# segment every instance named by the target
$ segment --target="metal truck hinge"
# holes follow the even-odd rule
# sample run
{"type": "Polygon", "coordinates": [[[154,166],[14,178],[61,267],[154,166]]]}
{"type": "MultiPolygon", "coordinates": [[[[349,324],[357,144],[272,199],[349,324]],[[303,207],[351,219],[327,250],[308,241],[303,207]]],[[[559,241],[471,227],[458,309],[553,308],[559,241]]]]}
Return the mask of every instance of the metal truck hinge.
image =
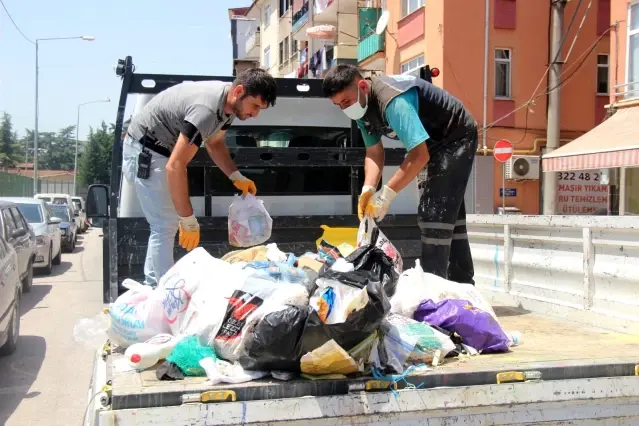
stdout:
{"type": "Polygon", "coordinates": [[[397,383],[392,381],[378,380],[370,380],[364,383],[356,383],[349,385],[349,392],[363,391],[368,392],[382,391],[397,390],[397,383]]]}
{"type": "Polygon", "coordinates": [[[225,402],[234,402],[237,400],[236,393],[230,390],[221,390],[217,391],[210,391],[194,394],[186,394],[181,397],[183,403],[202,403],[225,402]]]}
{"type": "Polygon", "coordinates": [[[513,382],[522,382],[534,380],[542,380],[542,373],[538,371],[531,371],[525,372],[511,371],[509,372],[501,372],[496,375],[496,380],[497,384],[513,382]]]}
{"type": "Polygon", "coordinates": [[[112,388],[110,380],[107,385],[106,383],[101,389],[100,392],[100,396],[99,400],[102,407],[107,407],[110,403],[112,395],[112,388]]]}

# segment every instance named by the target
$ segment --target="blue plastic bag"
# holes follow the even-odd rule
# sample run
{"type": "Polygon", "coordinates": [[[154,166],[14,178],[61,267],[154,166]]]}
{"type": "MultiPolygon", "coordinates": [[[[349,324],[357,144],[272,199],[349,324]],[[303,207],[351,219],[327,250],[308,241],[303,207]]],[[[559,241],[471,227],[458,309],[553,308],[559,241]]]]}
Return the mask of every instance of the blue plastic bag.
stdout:
{"type": "Polygon", "coordinates": [[[431,325],[440,327],[445,330],[456,333],[462,338],[463,343],[481,352],[488,353],[505,352],[509,350],[510,340],[492,315],[475,307],[468,300],[454,299],[447,299],[438,303],[428,300],[421,303],[415,312],[413,318],[418,321],[426,322],[431,325]]]}

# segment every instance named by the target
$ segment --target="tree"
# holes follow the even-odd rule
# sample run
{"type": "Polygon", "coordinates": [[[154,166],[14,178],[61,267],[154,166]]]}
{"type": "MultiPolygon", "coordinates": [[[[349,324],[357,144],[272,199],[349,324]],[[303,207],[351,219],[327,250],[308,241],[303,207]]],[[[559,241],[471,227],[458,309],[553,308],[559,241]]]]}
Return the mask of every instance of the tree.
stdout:
{"type": "Polygon", "coordinates": [[[16,161],[14,153],[14,148],[15,142],[12,122],[10,114],[4,112],[0,124],[1,151],[0,152],[0,166],[5,167],[3,168],[13,167],[16,161]]]}
{"type": "Polygon", "coordinates": [[[75,126],[68,126],[59,130],[57,134],[50,132],[39,133],[39,147],[38,151],[39,157],[38,163],[40,169],[57,170],[73,170],[75,158],[75,126]]]}
{"type": "Polygon", "coordinates": [[[78,178],[81,183],[88,185],[98,183],[108,184],[110,181],[111,159],[111,154],[113,143],[115,139],[114,126],[109,126],[104,121],[97,130],[91,129],[85,147],[84,152],[79,162],[79,169],[78,178]]]}

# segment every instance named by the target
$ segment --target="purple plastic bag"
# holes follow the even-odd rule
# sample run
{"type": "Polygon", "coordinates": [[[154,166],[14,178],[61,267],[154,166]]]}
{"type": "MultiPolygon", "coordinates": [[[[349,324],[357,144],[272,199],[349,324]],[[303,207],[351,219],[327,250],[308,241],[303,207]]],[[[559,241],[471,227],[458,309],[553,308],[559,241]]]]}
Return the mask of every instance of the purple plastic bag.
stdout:
{"type": "Polygon", "coordinates": [[[506,352],[510,345],[509,339],[495,319],[488,313],[475,307],[468,300],[452,299],[447,299],[438,303],[428,300],[421,303],[414,314],[414,320],[425,322],[431,325],[440,327],[450,332],[455,332],[463,339],[463,343],[485,353],[506,352]]]}

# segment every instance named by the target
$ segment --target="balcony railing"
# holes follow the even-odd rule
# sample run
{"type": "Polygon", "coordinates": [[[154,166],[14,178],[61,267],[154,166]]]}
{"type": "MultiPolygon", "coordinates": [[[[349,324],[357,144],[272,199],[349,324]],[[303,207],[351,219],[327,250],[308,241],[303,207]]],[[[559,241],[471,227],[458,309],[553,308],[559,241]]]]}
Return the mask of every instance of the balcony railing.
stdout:
{"type": "Polygon", "coordinates": [[[260,37],[260,31],[254,33],[246,40],[245,47],[246,56],[250,58],[251,57],[259,57],[260,37]],[[252,52],[257,48],[259,50],[256,52],[252,52]]]}
{"type": "Polygon", "coordinates": [[[615,102],[625,100],[635,99],[639,98],[639,82],[631,82],[629,83],[621,84],[614,86],[614,92],[615,102]]]}
{"type": "Polygon", "coordinates": [[[379,52],[383,52],[385,49],[385,33],[379,35],[373,32],[361,40],[358,44],[357,52],[358,62],[361,62],[379,52]]]}
{"type": "Polygon", "coordinates": [[[308,21],[309,3],[307,0],[298,11],[293,15],[292,20],[292,32],[295,32],[308,21]]]}

